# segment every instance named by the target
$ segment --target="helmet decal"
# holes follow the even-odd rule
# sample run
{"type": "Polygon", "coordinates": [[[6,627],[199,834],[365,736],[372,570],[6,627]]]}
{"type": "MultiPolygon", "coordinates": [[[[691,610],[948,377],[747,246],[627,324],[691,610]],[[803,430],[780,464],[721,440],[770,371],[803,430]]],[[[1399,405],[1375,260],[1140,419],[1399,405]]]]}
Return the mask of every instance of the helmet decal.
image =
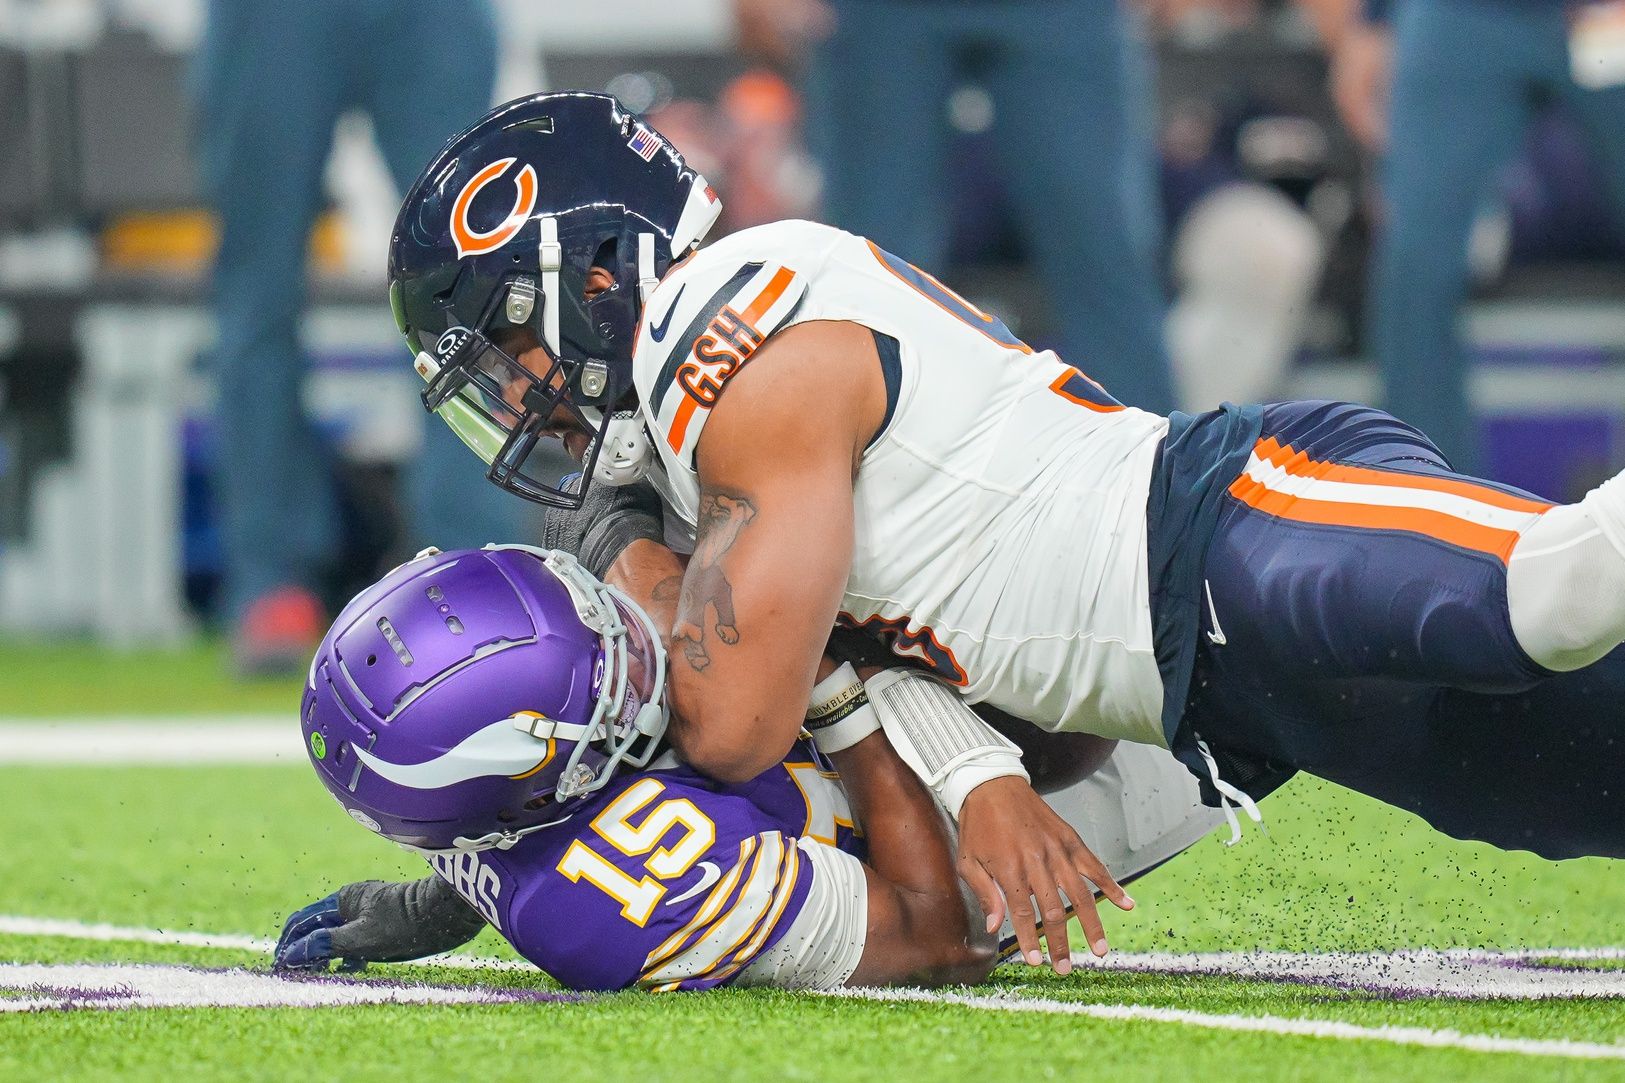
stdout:
{"type": "Polygon", "coordinates": [[[469,214],[474,198],[488,184],[502,176],[517,161],[513,156],[489,163],[470,179],[455,199],[450,216],[450,229],[459,259],[473,255],[481,255],[497,250],[517,235],[535,207],[538,191],[537,177],[532,165],[526,164],[518,173],[516,179],[517,192],[513,208],[503,222],[490,231],[481,232],[473,228],[469,221],[469,214]]]}
{"type": "Polygon", "coordinates": [[[550,754],[545,743],[515,728],[512,718],[503,718],[476,731],[445,753],[422,763],[400,764],[384,761],[356,745],[354,750],[358,758],[375,772],[395,784],[415,789],[435,789],[490,775],[513,777],[530,773],[544,765],[550,754]]]}

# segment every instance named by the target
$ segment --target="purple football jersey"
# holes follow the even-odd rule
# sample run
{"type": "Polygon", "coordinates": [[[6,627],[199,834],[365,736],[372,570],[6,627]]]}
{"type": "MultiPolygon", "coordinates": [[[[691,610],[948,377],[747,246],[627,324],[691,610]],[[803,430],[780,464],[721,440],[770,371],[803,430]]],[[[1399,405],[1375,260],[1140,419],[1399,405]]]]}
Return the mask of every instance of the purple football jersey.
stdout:
{"type": "Polygon", "coordinates": [[[797,842],[806,838],[863,857],[837,777],[807,742],[801,741],[785,762],[742,785],[722,785],[684,766],[627,774],[586,799],[560,806],[560,821],[524,837],[513,848],[433,858],[431,864],[528,960],[566,986],[586,990],[612,990],[638,986],[658,991],[708,988],[729,983],[791,928],[807,896],[815,870],[797,842]]]}

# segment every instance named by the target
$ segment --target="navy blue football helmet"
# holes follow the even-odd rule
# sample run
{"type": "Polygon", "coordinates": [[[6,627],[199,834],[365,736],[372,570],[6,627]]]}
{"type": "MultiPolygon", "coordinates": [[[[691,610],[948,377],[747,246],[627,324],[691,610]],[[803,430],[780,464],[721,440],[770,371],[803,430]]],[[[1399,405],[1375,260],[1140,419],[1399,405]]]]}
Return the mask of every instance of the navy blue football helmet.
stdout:
{"type": "Polygon", "coordinates": [[[642,304],[672,263],[695,249],[722,210],[715,193],[665,139],[608,95],[565,92],[530,96],[498,107],[449,142],[407,192],[392,237],[388,269],[391,307],[426,386],[422,399],[489,465],[488,477],[501,487],[538,503],[578,507],[589,481],[626,482],[640,476],[652,455],[646,431],[636,414],[630,361],[642,304]],[[539,441],[565,424],[591,433],[580,484],[565,489],[526,472],[526,463],[539,441]],[[596,264],[612,272],[614,285],[588,301],[584,295],[588,272],[596,264]],[[518,354],[541,345],[547,365],[527,367],[518,354]]]}

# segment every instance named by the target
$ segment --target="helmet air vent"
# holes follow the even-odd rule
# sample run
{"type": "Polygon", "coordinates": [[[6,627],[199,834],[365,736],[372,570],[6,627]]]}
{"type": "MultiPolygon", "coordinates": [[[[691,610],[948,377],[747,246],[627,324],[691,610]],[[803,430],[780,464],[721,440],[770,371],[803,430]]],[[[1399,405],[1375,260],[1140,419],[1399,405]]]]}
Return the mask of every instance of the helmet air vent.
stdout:
{"type": "Polygon", "coordinates": [[[552,115],[542,115],[513,122],[504,126],[502,130],[507,131],[527,131],[542,134],[552,134],[554,130],[554,121],[552,115]]]}
{"type": "Polygon", "coordinates": [[[377,627],[403,665],[411,666],[414,660],[412,655],[387,617],[381,617],[377,622],[377,627]]]}

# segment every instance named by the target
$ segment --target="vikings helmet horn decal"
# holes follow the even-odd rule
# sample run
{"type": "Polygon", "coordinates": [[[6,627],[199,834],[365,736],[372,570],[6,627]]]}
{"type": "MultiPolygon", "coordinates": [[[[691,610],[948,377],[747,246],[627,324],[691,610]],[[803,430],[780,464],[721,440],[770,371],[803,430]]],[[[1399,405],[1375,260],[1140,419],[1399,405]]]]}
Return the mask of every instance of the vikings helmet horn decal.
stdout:
{"type": "Polygon", "coordinates": [[[512,156],[489,163],[470,179],[454,201],[450,217],[450,228],[459,259],[472,255],[482,255],[499,249],[518,233],[534,209],[538,191],[537,177],[532,165],[527,164],[518,173],[516,179],[517,192],[513,208],[503,222],[489,231],[479,232],[469,223],[469,213],[474,199],[483,188],[503,175],[517,161],[512,156]]]}

